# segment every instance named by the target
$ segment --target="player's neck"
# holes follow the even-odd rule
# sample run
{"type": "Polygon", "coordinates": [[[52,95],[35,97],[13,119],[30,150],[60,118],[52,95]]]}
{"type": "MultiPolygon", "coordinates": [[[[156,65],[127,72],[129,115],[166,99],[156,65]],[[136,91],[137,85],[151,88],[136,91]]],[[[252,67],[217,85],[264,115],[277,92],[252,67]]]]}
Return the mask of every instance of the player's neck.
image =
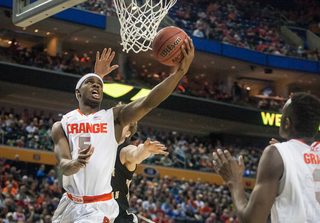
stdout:
{"type": "Polygon", "coordinates": [[[82,114],[85,115],[86,115],[86,116],[99,111],[100,109],[100,105],[96,107],[92,107],[87,105],[83,105],[79,104],[79,108],[82,114]]]}

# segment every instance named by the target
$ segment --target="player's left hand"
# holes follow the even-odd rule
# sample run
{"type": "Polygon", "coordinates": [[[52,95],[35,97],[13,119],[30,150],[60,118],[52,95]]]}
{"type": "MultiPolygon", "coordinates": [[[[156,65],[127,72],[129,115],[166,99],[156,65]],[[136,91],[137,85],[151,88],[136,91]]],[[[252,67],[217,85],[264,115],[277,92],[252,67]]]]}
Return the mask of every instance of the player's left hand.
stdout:
{"type": "Polygon", "coordinates": [[[102,78],[110,73],[114,70],[119,67],[118,65],[114,65],[110,67],[112,61],[114,58],[115,54],[114,50],[111,54],[112,49],[110,48],[109,47],[108,52],[106,48],[102,51],[101,58],[100,57],[100,53],[98,50],[96,56],[95,69],[94,73],[98,75],[102,78]]]}
{"type": "Polygon", "coordinates": [[[144,146],[145,150],[152,154],[159,154],[168,155],[169,153],[163,150],[166,150],[167,148],[166,149],[165,145],[159,143],[161,142],[156,141],[152,142],[149,137],[144,143],[144,146]]]}
{"type": "Polygon", "coordinates": [[[224,150],[224,152],[223,153],[221,149],[218,149],[217,152],[213,152],[213,159],[214,157],[213,163],[215,167],[217,173],[219,173],[223,179],[228,185],[233,182],[237,182],[242,181],[242,176],[245,169],[244,161],[242,156],[240,156],[238,162],[234,160],[228,150],[224,150]]]}

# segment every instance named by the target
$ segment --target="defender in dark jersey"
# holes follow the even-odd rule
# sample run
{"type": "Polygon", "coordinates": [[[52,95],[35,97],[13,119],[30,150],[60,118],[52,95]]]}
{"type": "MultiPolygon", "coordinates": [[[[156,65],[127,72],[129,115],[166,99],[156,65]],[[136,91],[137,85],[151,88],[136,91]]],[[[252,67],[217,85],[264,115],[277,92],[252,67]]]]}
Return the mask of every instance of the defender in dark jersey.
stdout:
{"type": "Polygon", "coordinates": [[[137,164],[141,163],[144,159],[148,158],[152,154],[161,154],[168,155],[168,152],[165,152],[166,148],[165,146],[156,141],[152,143],[149,138],[142,144],[137,147],[133,145],[128,144],[127,142],[136,131],[137,127],[137,123],[132,123],[124,128],[122,137],[122,141],[120,141],[117,152],[115,167],[112,176],[111,184],[113,189],[113,195],[114,199],[118,202],[119,208],[119,214],[113,223],[127,223],[138,222],[137,217],[133,214],[128,213],[127,210],[129,207],[129,188],[132,178],[134,172],[137,164]]]}

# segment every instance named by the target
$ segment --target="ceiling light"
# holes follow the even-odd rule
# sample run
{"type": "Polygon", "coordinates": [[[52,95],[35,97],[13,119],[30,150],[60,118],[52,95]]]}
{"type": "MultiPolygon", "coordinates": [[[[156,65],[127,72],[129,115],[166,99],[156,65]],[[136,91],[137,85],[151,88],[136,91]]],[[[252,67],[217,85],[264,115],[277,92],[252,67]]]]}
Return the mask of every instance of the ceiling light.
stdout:
{"type": "Polygon", "coordinates": [[[246,88],[248,91],[252,89],[249,87],[246,88]]]}
{"type": "Polygon", "coordinates": [[[37,34],[38,30],[38,29],[36,29],[35,31],[37,34]]]}
{"type": "Polygon", "coordinates": [[[11,44],[12,42],[13,41],[8,41],[8,44],[11,44]]]}
{"type": "Polygon", "coordinates": [[[50,32],[47,32],[46,35],[50,35],[50,32]]]}

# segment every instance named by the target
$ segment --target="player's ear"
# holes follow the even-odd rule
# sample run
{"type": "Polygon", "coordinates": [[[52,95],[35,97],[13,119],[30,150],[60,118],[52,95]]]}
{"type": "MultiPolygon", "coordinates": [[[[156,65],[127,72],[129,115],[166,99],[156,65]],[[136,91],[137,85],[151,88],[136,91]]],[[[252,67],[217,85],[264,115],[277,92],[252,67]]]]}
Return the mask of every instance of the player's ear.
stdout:
{"type": "Polygon", "coordinates": [[[79,89],[76,89],[75,92],[77,96],[77,98],[80,98],[81,96],[81,94],[79,89]]]}
{"type": "Polygon", "coordinates": [[[291,128],[291,122],[289,118],[286,118],[285,127],[286,130],[291,128]]]}
{"type": "Polygon", "coordinates": [[[132,132],[128,130],[125,136],[125,138],[126,138],[130,137],[131,133],[132,132]]]}

